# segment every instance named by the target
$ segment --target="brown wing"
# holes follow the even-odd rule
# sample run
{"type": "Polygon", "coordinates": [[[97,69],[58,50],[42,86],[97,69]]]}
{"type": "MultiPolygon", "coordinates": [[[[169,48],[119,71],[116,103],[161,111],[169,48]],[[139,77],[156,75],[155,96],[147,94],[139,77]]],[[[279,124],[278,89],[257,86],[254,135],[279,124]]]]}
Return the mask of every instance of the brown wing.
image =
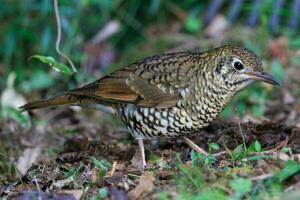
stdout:
{"type": "Polygon", "coordinates": [[[194,58],[192,53],[174,53],[172,54],[165,54],[146,58],[136,62],[103,78],[82,87],[70,91],[69,93],[71,94],[96,98],[110,102],[121,103],[133,103],[141,106],[166,108],[174,106],[182,97],[182,90],[187,88],[192,77],[194,75],[195,67],[193,59],[194,58]]]}

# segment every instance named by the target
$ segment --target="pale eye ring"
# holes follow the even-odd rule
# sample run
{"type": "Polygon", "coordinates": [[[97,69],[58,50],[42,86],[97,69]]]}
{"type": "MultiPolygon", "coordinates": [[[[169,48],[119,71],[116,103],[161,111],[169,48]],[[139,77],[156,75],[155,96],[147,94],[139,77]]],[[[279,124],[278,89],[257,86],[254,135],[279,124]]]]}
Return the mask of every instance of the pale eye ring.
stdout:
{"type": "Polygon", "coordinates": [[[245,68],[244,67],[244,66],[241,61],[237,60],[235,62],[234,60],[233,66],[235,70],[239,71],[245,68]]]}

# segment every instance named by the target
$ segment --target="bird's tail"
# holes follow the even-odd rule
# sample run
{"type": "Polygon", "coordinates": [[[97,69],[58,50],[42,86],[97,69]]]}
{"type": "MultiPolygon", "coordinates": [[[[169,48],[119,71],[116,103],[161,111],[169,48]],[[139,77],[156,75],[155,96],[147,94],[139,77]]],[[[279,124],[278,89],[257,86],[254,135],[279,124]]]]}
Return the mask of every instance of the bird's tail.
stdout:
{"type": "Polygon", "coordinates": [[[19,108],[21,112],[26,111],[28,111],[41,108],[56,106],[63,105],[67,105],[76,103],[79,100],[75,97],[77,96],[65,95],[66,94],[54,97],[48,99],[40,100],[28,103],[24,105],[19,108]]]}

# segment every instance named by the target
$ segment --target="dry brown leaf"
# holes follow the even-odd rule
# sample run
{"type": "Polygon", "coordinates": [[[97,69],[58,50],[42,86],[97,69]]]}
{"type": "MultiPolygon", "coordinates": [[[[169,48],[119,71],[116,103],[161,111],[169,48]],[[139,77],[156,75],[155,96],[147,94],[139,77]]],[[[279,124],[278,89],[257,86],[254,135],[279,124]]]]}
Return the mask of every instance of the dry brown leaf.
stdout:
{"type": "Polygon", "coordinates": [[[38,146],[34,148],[26,148],[23,152],[21,156],[18,160],[17,164],[17,168],[22,175],[25,175],[27,171],[31,166],[34,162],[36,162],[38,158],[41,153],[41,146],[38,146]]]}
{"type": "Polygon", "coordinates": [[[154,184],[155,178],[152,172],[146,171],[141,177],[139,181],[139,183],[135,188],[128,192],[128,198],[134,200],[141,199],[145,198],[148,194],[152,192],[154,188],[154,184]]]}
{"type": "Polygon", "coordinates": [[[91,173],[91,178],[92,182],[96,182],[99,181],[99,170],[95,169],[97,168],[92,168],[91,173]]]}

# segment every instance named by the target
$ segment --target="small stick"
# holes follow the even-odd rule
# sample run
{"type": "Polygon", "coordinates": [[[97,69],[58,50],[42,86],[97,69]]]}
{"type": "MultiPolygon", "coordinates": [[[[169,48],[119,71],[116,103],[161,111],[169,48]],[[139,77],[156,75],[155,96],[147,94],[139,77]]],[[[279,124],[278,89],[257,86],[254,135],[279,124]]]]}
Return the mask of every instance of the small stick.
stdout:
{"type": "MultiPolygon", "coordinates": [[[[209,154],[209,153],[201,148],[196,144],[192,141],[186,137],[184,136],[183,138],[186,143],[187,143],[189,147],[193,149],[197,152],[205,155],[206,156],[210,155],[209,154]]],[[[214,154],[211,154],[212,156],[217,157],[227,153],[226,151],[222,151],[214,154]]]]}
{"type": "Polygon", "coordinates": [[[183,138],[184,140],[188,145],[190,147],[196,151],[196,152],[204,154],[206,156],[207,156],[210,154],[201,148],[196,144],[192,141],[186,137],[184,136],[183,138]]]}
{"type": "Polygon", "coordinates": [[[257,176],[251,178],[252,181],[257,180],[261,180],[273,177],[274,175],[274,173],[268,173],[264,174],[257,176]]]}
{"type": "Polygon", "coordinates": [[[114,161],[113,164],[112,168],[109,174],[110,177],[113,176],[116,170],[116,167],[117,161],[114,161]]]}
{"type": "Polygon", "coordinates": [[[268,154],[269,154],[274,152],[287,145],[289,140],[288,136],[287,138],[278,145],[272,149],[260,152],[255,152],[249,154],[255,155],[268,154]]]}

